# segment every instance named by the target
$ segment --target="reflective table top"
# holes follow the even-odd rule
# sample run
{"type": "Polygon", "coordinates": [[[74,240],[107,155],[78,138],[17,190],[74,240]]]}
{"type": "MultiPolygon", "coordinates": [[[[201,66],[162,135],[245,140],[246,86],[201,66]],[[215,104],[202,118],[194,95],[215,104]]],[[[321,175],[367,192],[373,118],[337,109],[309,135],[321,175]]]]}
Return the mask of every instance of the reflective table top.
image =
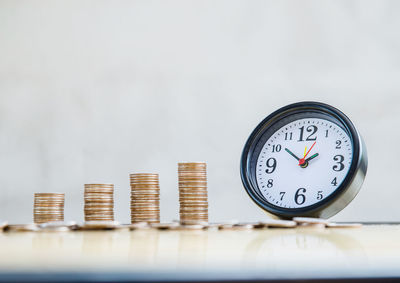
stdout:
{"type": "Polygon", "coordinates": [[[378,278],[400,277],[400,225],[365,225],[361,228],[312,228],[244,230],[204,230],[182,231],[137,230],[54,232],[0,232],[0,281],[20,279],[29,280],[33,278],[40,281],[46,278],[67,278],[71,281],[77,280],[88,281],[100,278],[104,281],[133,280],[233,280],[250,279],[353,278],[378,278]]]}

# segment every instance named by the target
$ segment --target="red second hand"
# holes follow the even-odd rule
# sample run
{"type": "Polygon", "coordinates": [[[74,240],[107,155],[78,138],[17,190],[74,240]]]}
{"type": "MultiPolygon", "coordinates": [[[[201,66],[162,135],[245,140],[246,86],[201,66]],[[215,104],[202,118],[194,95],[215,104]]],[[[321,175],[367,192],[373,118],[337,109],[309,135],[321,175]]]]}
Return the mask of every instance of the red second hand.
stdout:
{"type": "Polygon", "coordinates": [[[305,156],[301,159],[299,161],[299,165],[300,165],[304,164],[305,160],[305,159],[316,143],[316,140],[307,152],[305,156]]]}

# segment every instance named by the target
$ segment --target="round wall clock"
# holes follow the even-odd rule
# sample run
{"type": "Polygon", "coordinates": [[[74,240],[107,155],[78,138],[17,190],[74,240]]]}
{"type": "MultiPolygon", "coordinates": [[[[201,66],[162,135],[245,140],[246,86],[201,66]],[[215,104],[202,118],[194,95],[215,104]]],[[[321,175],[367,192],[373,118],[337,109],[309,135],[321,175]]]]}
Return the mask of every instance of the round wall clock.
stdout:
{"type": "Polygon", "coordinates": [[[326,104],[315,102],[300,102],[281,108],[264,119],[251,134],[246,143],[241,157],[241,177],[245,189],[253,201],[264,210],[280,217],[287,218],[302,216],[328,218],[334,215],[347,206],[356,195],[361,187],[367,171],[367,154],[365,145],[362,138],[348,117],[336,108],[326,104]]]}

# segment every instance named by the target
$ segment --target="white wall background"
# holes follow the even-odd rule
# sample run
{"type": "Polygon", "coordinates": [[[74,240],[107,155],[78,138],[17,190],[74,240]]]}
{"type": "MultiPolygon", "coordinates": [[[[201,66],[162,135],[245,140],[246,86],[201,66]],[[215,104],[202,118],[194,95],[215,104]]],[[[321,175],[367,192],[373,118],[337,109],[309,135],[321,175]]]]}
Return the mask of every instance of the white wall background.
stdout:
{"type": "Polygon", "coordinates": [[[243,145],[253,128],[269,113],[289,103],[306,100],[315,100],[331,104],[345,112],[353,121],[365,138],[369,153],[369,171],[363,187],[356,199],[343,211],[336,216],[335,220],[400,221],[399,157],[400,153],[400,1],[340,1],[0,1],[0,218],[14,222],[32,222],[33,192],[66,192],[66,220],[83,220],[83,184],[91,182],[111,182],[116,184],[116,219],[125,222],[130,222],[128,173],[146,171],[159,172],[162,189],[162,221],[178,219],[177,161],[204,161],[208,162],[210,221],[239,220],[258,220],[266,216],[250,199],[242,187],[239,174],[239,161],[243,145]]]}

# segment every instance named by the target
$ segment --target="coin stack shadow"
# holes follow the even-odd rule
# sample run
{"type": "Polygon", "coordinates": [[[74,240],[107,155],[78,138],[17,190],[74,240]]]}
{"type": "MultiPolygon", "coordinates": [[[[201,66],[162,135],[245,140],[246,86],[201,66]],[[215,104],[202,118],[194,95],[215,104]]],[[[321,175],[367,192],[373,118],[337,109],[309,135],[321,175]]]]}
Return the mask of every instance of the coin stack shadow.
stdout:
{"type": "Polygon", "coordinates": [[[85,221],[114,221],[114,184],[84,184],[84,209],[85,221]]]}
{"type": "Polygon", "coordinates": [[[206,163],[198,162],[189,162],[185,163],[178,163],[179,194],[180,210],[180,223],[184,225],[187,224],[195,224],[198,222],[208,222],[208,206],[207,183],[206,163]]]}
{"type": "Polygon", "coordinates": [[[160,197],[159,178],[158,174],[146,173],[136,173],[134,174],[130,174],[131,196],[131,223],[147,222],[148,223],[160,223],[160,197]]]}
{"type": "Polygon", "coordinates": [[[34,223],[40,224],[43,223],[55,221],[64,221],[64,207],[65,197],[64,193],[34,193],[34,223]]]}

